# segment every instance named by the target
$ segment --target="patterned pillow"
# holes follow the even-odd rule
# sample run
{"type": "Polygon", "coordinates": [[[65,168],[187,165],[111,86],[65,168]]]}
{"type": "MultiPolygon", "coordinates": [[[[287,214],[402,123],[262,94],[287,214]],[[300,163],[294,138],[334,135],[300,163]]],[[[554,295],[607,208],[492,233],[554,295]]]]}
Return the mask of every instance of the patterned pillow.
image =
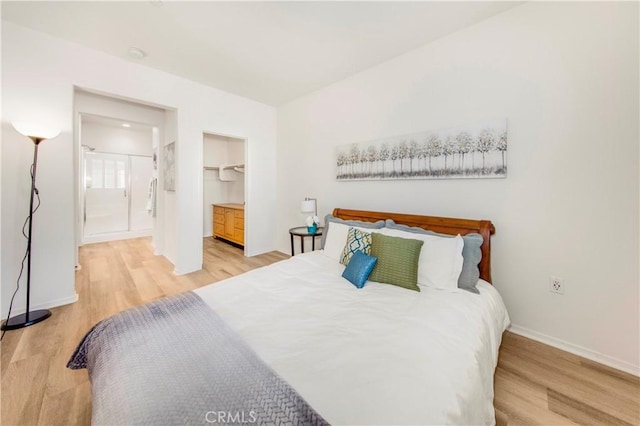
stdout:
{"type": "Polygon", "coordinates": [[[370,254],[371,248],[371,233],[364,232],[355,228],[350,227],[348,232],[346,244],[344,248],[340,259],[340,263],[346,266],[349,262],[356,251],[361,251],[365,254],[370,254]]]}

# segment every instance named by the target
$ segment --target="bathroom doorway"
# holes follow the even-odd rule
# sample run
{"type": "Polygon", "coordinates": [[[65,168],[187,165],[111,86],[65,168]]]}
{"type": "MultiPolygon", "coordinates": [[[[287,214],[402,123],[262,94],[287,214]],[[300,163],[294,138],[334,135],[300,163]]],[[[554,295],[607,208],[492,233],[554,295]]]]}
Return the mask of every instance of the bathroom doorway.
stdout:
{"type": "Polygon", "coordinates": [[[152,140],[153,126],[87,114],[81,114],[82,180],[83,201],[82,210],[83,231],[82,236],[83,243],[91,243],[146,236],[152,235],[154,225],[153,204],[153,153],[152,140]]]}

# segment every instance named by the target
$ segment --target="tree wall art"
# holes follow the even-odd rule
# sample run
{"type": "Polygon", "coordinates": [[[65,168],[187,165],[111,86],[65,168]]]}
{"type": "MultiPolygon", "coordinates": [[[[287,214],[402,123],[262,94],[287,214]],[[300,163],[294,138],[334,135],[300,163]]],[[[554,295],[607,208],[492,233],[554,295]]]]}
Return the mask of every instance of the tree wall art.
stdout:
{"type": "Polygon", "coordinates": [[[337,146],[336,168],[336,178],[340,181],[398,179],[439,179],[462,178],[505,178],[507,170],[507,119],[494,119],[475,124],[423,132],[366,142],[337,146]]]}

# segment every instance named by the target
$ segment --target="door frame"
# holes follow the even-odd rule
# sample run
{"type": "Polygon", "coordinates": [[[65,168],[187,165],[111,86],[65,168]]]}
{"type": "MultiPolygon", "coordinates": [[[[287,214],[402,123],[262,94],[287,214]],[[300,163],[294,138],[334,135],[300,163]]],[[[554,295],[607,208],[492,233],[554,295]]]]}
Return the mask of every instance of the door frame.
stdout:
{"type": "MultiPolygon", "coordinates": [[[[73,130],[73,142],[74,206],[73,218],[74,222],[75,258],[75,270],[81,269],[79,248],[83,245],[82,238],[84,231],[82,224],[82,182],[81,177],[84,172],[82,168],[83,157],[81,145],[83,140],[82,129],[83,115],[94,115],[127,121],[131,121],[129,115],[134,114],[139,120],[132,120],[151,126],[153,134],[153,148],[161,152],[165,135],[167,112],[178,112],[176,107],[156,103],[145,100],[111,92],[74,84],[72,88],[73,108],[72,114],[73,130]],[[91,96],[98,96],[97,102],[92,101],[79,103],[76,96],[85,94],[91,96]],[[148,107],[163,111],[161,116],[155,116],[147,111],[139,112],[138,107],[148,107]],[[119,107],[124,104],[124,108],[119,107]]],[[[156,202],[156,215],[153,228],[152,243],[155,255],[165,255],[164,242],[165,237],[164,224],[164,193],[161,179],[159,179],[156,202]]],[[[158,157],[158,168],[162,168],[162,158],[158,157]]]]}

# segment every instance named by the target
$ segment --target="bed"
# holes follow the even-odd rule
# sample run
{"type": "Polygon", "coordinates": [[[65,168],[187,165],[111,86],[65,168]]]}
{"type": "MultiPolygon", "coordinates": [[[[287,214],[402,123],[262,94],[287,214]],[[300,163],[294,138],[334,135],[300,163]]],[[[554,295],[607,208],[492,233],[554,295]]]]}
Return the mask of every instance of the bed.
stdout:
{"type": "Polygon", "coordinates": [[[481,259],[477,266],[479,276],[473,292],[460,288],[448,290],[421,285],[418,292],[370,280],[360,289],[340,277],[346,267],[328,254],[330,241],[325,241],[325,249],[307,253],[195,290],[189,297],[201,305],[202,318],[181,298],[176,313],[185,317],[182,324],[156,305],[142,307],[147,319],[133,318],[126,327],[114,322],[129,311],[98,324],[83,340],[70,363],[70,368],[88,367],[92,385],[93,423],[98,424],[128,423],[205,424],[209,423],[320,424],[494,424],[493,379],[502,334],[510,322],[504,304],[491,282],[490,235],[495,231],[492,222],[342,209],[332,211],[337,223],[386,223],[373,234],[394,224],[425,229],[448,235],[480,235],[481,259]],[[233,345],[209,342],[200,335],[228,327],[233,345]],[[270,387],[259,396],[243,394],[263,372],[270,387]],[[149,324],[156,325],[158,317],[167,323],[153,333],[191,341],[164,341],[144,333],[149,324]],[[235,344],[231,358],[250,359],[245,366],[230,366],[221,353],[235,344]],[[273,403],[286,414],[277,418],[273,403]],[[206,392],[218,393],[214,404],[206,392]],[[276,387],[277,400],[282,393],[284,400],[271,401],[276,387]],[[262,405],[262,411],[254,411],[254,404],[262,405]],[[214,378],[204,376],[218,369],[214,378]],[[209,310],[217,315],[212,321],[209,310]]]}

